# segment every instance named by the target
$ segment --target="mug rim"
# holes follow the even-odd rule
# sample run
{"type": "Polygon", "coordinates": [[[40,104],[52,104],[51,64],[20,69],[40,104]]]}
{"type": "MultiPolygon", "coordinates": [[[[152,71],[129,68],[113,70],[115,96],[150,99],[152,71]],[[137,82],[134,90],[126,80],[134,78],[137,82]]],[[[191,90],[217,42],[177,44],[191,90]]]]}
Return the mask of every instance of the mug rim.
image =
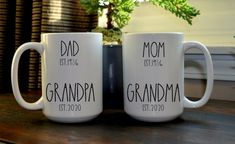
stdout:
{"type": "Polygon", "coordinates": [[[59,33],[55,32],[49,33],[51,32],[47,33],[41,33],[42,36],[48,35],[46,36],[53,35],[102,35],[102,33],[98,32],[57,32],[59,33]]]}

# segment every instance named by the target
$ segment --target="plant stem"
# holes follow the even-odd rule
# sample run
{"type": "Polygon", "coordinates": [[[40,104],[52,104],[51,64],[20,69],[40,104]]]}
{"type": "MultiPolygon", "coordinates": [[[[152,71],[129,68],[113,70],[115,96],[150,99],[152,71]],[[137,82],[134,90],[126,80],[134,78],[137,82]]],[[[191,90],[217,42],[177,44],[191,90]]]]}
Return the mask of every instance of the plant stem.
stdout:
{"type": "Polygon", "coordinates": [[[106,15],[107,17],[107,29],[111,29],[114,28],[113,22],[111,21],[113,21],[112,16],[113,10],[112,9],[113,5],[114,4],[110,3],[108,5],[108,11],[106,15]]]}

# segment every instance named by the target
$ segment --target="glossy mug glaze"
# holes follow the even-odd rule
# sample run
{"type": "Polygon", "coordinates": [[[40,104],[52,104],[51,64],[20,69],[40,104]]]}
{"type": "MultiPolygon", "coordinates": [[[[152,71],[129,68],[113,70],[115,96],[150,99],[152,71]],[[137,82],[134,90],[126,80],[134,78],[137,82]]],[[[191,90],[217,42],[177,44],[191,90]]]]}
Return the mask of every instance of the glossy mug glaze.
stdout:
{"type": "Polygon", "coordinates": [[[136,119],[151,122],[158,122],[172,120],[182,114],[184,108],[195,108],[204,105],[208,100],[212,91],[213,83],[213,69],[212,60],[209,51],[203,44],[194,41],[186,42],[183,41],[184,33],[126,33],[123,38],[123,64],[124,86],[124,106],[125,112],[136,119]],[[201,50],[205,56],[207,67],[207,84],[204,96],[198,101],[190,101],[184,94],[184,52],[191,48],[195,48],[201,50]]]}
{"type": "Polygon", "coordinates": [[[32,42],[26,43],[20,46],[15,53],[13,60],[11,73],[13,93],[18,103],[23,107],[30,110],[42,109],[45,116],[53,121],[70,123],[75,122],[83,122],[94,118],[102,112],[102,37],[102,33],[46,33],[41,35],[41,42],[32,42]],[[18,81],[18,64],[22,53],[31,48],[36,50],[41,56],[42,80],[42,96],[36,103],[28,103],[23,99],[19,90],[18,81]]]}

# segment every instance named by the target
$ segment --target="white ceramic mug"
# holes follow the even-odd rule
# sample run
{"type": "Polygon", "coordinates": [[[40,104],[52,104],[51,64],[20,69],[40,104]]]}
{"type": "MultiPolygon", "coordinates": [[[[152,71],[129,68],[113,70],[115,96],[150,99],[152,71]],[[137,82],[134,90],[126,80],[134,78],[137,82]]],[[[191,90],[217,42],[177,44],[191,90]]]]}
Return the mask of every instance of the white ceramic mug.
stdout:
{"type": "Polygon", "coordinates": [[[43,113],[48,119],[59,122],[65,122],[69,123],[86,121],[94,118],[101,113],[103,108],[102,103],[102,33],[46,33],[41,35],[41,42],[29,42],[20,46],[15,53],[12,64],[11,75],[13,92],[16,100],[23,107],[30,110],[43,109],[43,113]],[[42,96],[36,103],[28,103],[23,99],[19,90],[18,81],[18,64],[22,53],[30,48],[34,49],[41,55],[42,75],[42,96]]]}
{"type": "Polygon", "coordinates": [[[182,114],[184,107],[189,108],[196,108],[205,104],[208,100],[212,91],[213,85],[213,68],[211,56],[207,48],[201,43],[192,41],[188,42],[183,42],[183,33],[130,33],[123,36],[123,64],[124,86],[124,108],[126,113],[138,120],[153,122],[158,122],[172,120],[182,114]],[[196,48],[201,50],[205,56],[207,68],[207,83],[204,95],[199,101],[190,101],[184,94],[184,52],[191,48],[196,48]]]}

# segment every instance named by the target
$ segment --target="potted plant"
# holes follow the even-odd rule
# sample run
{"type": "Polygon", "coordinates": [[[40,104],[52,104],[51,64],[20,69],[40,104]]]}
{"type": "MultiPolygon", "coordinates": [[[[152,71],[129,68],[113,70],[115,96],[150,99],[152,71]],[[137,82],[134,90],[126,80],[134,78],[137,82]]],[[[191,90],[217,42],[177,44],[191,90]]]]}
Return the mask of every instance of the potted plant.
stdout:
{"type": "MultiPolygon", "coordinates": [[[[121,30],[125,25],[127,25],[130,19],[130,15],[133,11],[135,7],[139,5],[139,1],[135,0],[80,0],[81,5],[86,9],[88,13],[97,13],[101,16],[106,10],[106,16],[107,20],[106,27],[98,27],[92,31],[104,33],[103,34],[104,45],[103,50],[103,88],[104,104],[104,108],[119,108],[123,107],[123,89],[122,85],[123,81],[122,76],[122,59],[121,38],[122,33],[121,30]]],[[[192,19],[201,13],[200,11],[193,7],[188,4],[186,0],[146,0],[154,5],[159,6],[170,12],[176,16],[185,20],[188,24],[192,25],[192,19]]]]}
{"type": "MultiPolygon", "coordinates": [[[[81,5],[86,9],[88,13],[97,13],[101,16],[106,10],[106,16],[107,20],[106,27],[98,27],[92,31],[104,33],[103,34],[104,38],[104,44],[120,44],[121,42],[121,29],[126,25],[127,25],[130,19],[130,15],[133,11],[135,7],[139,5],[139,1],[141,0],[80,0],[81,5]]],[[[187,22],[188,24],[192,25],[192,19],[201,13],[200,12],[200,11],[195,8],[187,3],[187,0],[146,0],[149,2],[153,4],[154,5],[159,6],[163,8],[168,11],[169,11],[177,17],[181,18],[187,22]]]]}

